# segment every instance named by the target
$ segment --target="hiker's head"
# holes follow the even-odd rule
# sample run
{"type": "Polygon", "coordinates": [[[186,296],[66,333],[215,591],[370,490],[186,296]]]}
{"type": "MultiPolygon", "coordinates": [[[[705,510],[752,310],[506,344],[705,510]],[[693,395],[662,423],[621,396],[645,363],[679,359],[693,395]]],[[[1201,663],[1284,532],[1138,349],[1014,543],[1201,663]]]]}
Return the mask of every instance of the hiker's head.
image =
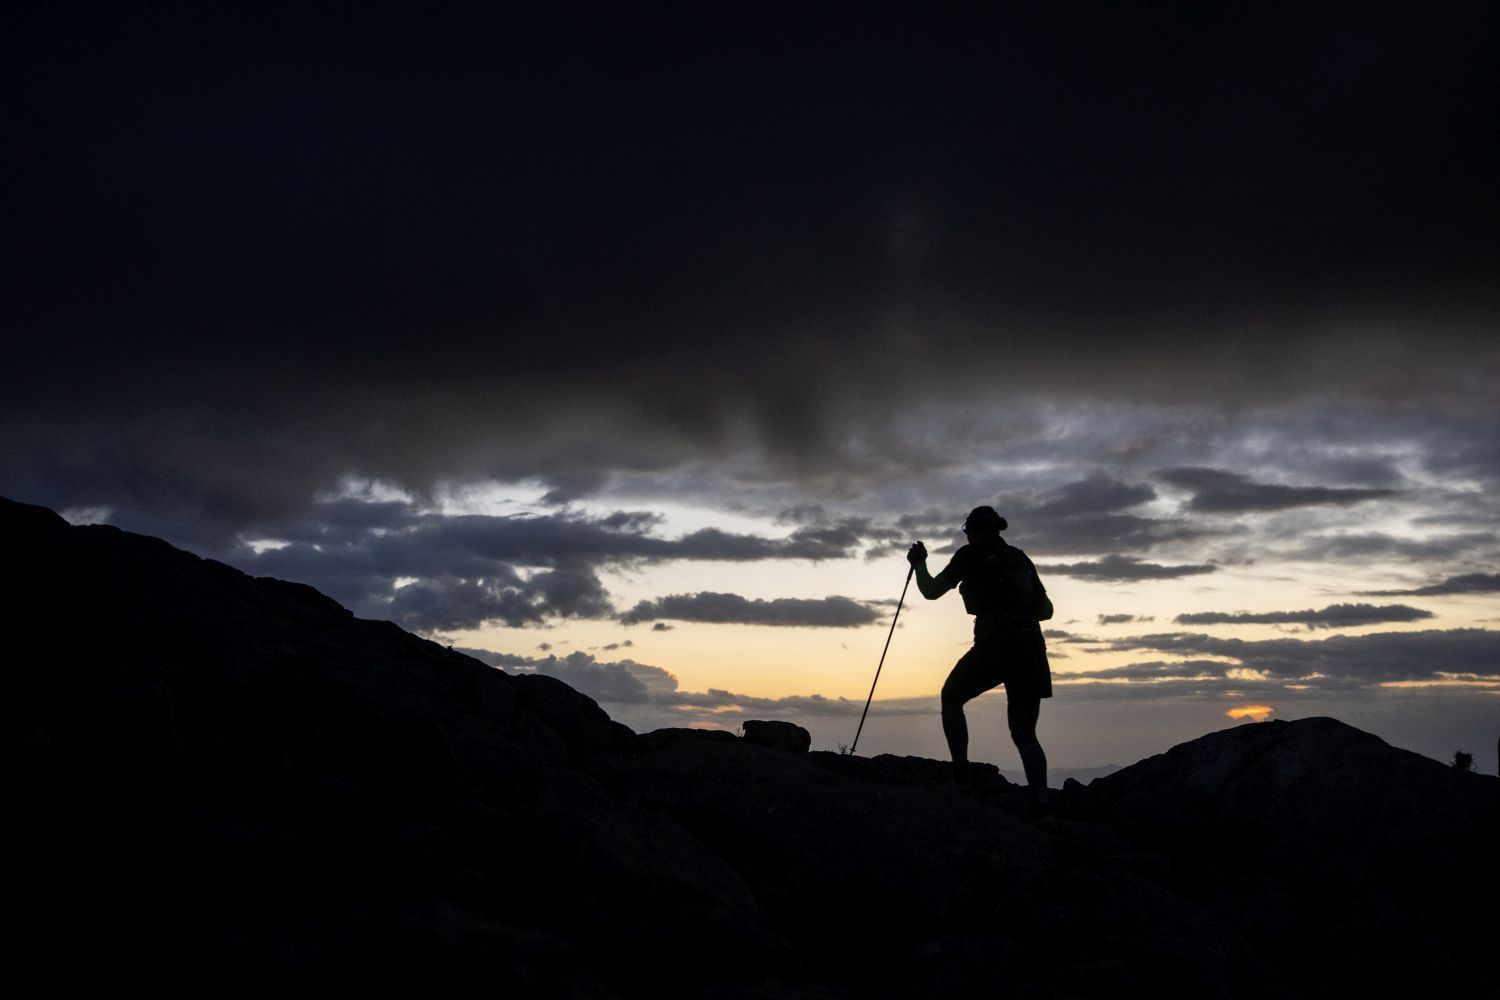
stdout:
{"type": "Polygon", "coordinates": [[[1006,518],[1001,517],[991,506],[978,506],[970,512],[963,526],[963,530],[970,540],[994,537],[1007,528],[1006,518]]]}

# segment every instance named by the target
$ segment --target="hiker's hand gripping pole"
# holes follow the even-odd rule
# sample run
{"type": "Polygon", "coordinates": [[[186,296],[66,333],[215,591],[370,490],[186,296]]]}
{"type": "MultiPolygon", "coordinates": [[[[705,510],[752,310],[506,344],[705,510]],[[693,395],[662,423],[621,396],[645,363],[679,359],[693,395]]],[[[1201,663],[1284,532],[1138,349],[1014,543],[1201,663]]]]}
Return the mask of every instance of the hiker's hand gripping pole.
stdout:
{"type": "MultiPolygon", "coordinates": [[[[849,749],[849,755],[854,755],[863,726],[880,674],[886,654],[888,650],[901,609],[904,603],[904,598],[916,567],[915,561],[909,569],[884,647],[880,659],[872,686],[861,716],[860,722],[854,740],[849,749]]],[[[925,549],[922,554],[925,558],[925,549]]]]}

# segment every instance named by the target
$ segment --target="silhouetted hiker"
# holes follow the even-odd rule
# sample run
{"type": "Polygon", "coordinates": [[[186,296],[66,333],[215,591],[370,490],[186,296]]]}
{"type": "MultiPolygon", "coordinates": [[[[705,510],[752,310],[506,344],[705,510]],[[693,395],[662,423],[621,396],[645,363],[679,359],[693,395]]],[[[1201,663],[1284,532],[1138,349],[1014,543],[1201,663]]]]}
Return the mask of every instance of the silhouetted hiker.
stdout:
{"type": "Polygon", "coordinates": [[[1052,696],[1051,677],[1040,622],[1052,617],[1052,605],[1029,557],[999,537],[1008,524],[991,506],[974,507],[962,527],[969,542],[957,550],[946,567],[934,577],[927,572],[925,547],[921,541],[912,544],[907,555],[923,597],[933,601],[957,586],[967,611],[974,616],[974,646],[956,663],[941,691],[942,724],[953,762],[955,781],[968,782],[968,732],[963,707],[966,702],[1002,683],[1006,686],[1009,730],[1019,752],[1034,802],[1040,808],[1046,801],[1046,755],[1035,734],[1041,699],[1052,696]]]}

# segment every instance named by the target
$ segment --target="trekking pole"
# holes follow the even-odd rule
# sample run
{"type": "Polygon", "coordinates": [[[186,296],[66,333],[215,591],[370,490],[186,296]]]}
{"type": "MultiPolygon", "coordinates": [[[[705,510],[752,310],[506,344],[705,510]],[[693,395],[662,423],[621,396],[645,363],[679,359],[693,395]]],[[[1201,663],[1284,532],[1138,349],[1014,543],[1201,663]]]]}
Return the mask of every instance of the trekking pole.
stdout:
{"type": "Polygon", "coordinates": [[[854,756],[859,737],[878,681],[885,657],[889,647],[911,578],[914,572],[915,566],[911,565],[909,569],[887,639],[883,649],[872,686],[861,716],[860,722],[854,740],[849,749],[849,754],[854,756]]]}

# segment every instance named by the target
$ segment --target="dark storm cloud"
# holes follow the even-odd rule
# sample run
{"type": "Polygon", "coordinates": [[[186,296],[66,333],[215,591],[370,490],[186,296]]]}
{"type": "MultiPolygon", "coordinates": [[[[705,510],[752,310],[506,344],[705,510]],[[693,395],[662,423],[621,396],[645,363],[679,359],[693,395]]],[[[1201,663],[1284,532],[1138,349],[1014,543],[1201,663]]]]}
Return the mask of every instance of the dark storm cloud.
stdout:
{"type": "Polygon", "coordinates": [[[812,599],[779,598],[773,599],[750,599],[731,593],[702,592],[688,595],[673,595],[641,602],[620,617],[625,624],[636,624],[657,619],[701,622],[803,627],[858,627],[879,620],[881,611],[867,603],[840,596],[812,599]]]}
{"type": "Polygon", "coordinates": [[[1001,499],[999,503],[1026,538],[1026,547],[1038,553],[1052,554],[1142,551],[1169,542],[1202,538],[1209,531],[1179,519],[1141,516],[1128,510],[1157,498],[1156,490],[1145,484],[1129,483],[1099,472],[1038,495],[1024,495],[1001,499]]]}
{"type": "MultiPolygon", "coordinates": [[[[1442,448],[1423,455],[1424,469],[1448,481],[1472,482],[1482,487],[1484,497],[1492,496],[1496,488],[1500,488],[1500,416],[1491,405],[1476,417],[1469,416],[1471,434],[1456,436],[1442,448]]],[[[1474,360],[1482,366],[1487,360],[1493,372],[1494,360],[1481,353],[1474,360]]]]}
{"type": "Polygon", "coordinates": [[[1215,572],[1218,567],[1211,565],[1177,565],[1169,566],[1146,562],[1131,557],[1111,555],[1095,561],[1067,564],[1049,564],[1037,566],[1039,572],[1107,582],[1126,582],[1157,579],[1169,579],[1215,572]]]}
{"type": "Polygon", "coordinates": [[[1406,485],[1406,479],[1390,460],[1375,457],[1317,454],[1302,455],[1293,453],[1283,459],[1288,468],[1300,469],[1304,475],[1325,477],[1342,482],[1357,484],[1364,487],[1395,488],[1406,485]]]}
{"type": "Polygon", "coordinates": [[[551,570],[522,580],[508,574],[497,579],[430,578],[392,590],[388,581],[382,581],[390,593],[368,592],[353,602],[353,610],[365,617],[387,618],[415,630],[427,632],[477,628],[487,623],[499,622],[512,627],[538,624],[552,618],[605,618],[614,610],[600,581],[589,571],[551,570]]]}
{"type": "MultiPolygon", "coordinates": [[[[1401,3],[1328,11],[981,6],[962,11],[859,9],[859,44],[850,44],[848,9],[546,11],[507,7],[349,14],[319,6],[208,17],[159,8],[31,6],[5,24],[0,114],[14,146],[1,206],[0,285],[11,352],[0,372],[0,492],[57,507],[106,506],[128,526],[218,542],[259,521],[288,518],[351,471],[422,492],[443,481],[539,479],[555,503],[599,489],[611,472],[661,471],[750,451],[777,475],[856,486],[939,461],[891,431],[891,418],[927,404],[964,412],[1025,393],[1218,406],[1359,395],[1422,401],[1464,361],[1470,398],[1491,397],[1497,214],[1490,123],[1492,8],[1462,1],[1414,17],[1401,3]]],[[[1494,454],[1479,448],[1438,460],[1451,473],[1494,475],[1494,454]]],[[[1153,527],[1121,519],[1092,525],[1120,546],[1150,541],[1153,527]]],[[[1091,517],[1083,495],[1057,499],[1056,517],[1091,517]]]]}
{"type": "Polygon", "coordinates": [[[1030,513],[1045,517],[1071,517],[1083,514],[1111,513],[1139,505],[1155,499],[1157,494],[1149,485],[1125,483],[1103,474],[1096,473],[1085,479],[1066,484],[1058,488],[1031,509],[1030,513]]]}
{"type": "Polygon", "coordinates": [[[1405,559],[1451,561],[1468,554],[1493,548],[1498,540],[1493,532],[1469,532],[1460,534],[1420,538],[1410,538],[1388,533],[1354,533],[1331,535],[1297,535],[1295,544],[1277,552],[1279,558],[1311,561],[1367,559],[1377,557],[1400,557],[1405,559]]]}
{"type": "Polygon", "coordinates": [[[903,534],[895,527],[868,516],[836,516],[820,504],[801,504],[776,512],[774,520],[779,523],[800,525],[791,537],[801,546],[821,545],[845,553],[863,545],[868,560],[904,549],[903,534]]]}
{"type": "Polygon", "coordinates": [[[1265,675],[1269,679],[1331,687],[1347,683],[1360,684],[1441,679],[1445,676],[1500,679],[1500,632],[1477,629],[1455,629],[1345,636],[1339,635],[1319,640],[1284,638],[1253,641],[1182,632],[1137,636],[1109,643],[1116,650],[1144,649],[1186,657],[1220,657],[1238,667],[1265,675]]]}
{"type": "Polygon", "coordinates": [[[1254,482],[1245,476],[1223,470],[1197,467],[1186,467],[1163,470],[1157,474],[1164,482],[1193,491],[1187,506],[1190,510],[1206,513],[1239,513],[1259,511],[1276,511],[1299,507],[1333,504],[1349,504],[1396,495],[1396,491],[1388,489],[1297,486],[1254,482]]]}
{"type": "Polygon", "coordinates": [[[365,503],[353,499],[320,503],[296,521],[263,526],[260,536],[295,544],[275,551],[284,554],[297,545],[327,549],[353,545],[370,552],[372,560],[392,568],[410,570],[471,565],[470,560],[500,560],[525,565],[553,566],[573,560],[591,563],[630,561],[699,560],[752,561],[774,559],[836,560],[852,555],[859,538],[846,530],[800,529],[782,540],[704,528],[671,540],[649,533],[659,525],[659,517],[639,512],[618,512],[598,518],[567,513],[538,516],[444,515],[426,513],[410,503],[365,503]]]}
{"type": "Polygon", "coordinates": [[[1484,593],[1500,593],[1500,574],[1473,573],[1453,576],[1434,584],[1407,590],[1375,591],[1367,592],[1372,596],[1431,596],[1484,593]]]}
{"type": "MultiPolygon", "coordinates": [[[[1084,478],[1043,491],[1011,491],[988,501],[1010,522],[1007,537],[1030,553],[1054,555],[1108,552],[1119,550],[1142,551],[1170,543],[1190,541],[1223,533],[1179,518],[1143,516],[1128,510],[1157,498],[1149,485],[1127,482],[1096,471],[1084,478]]],[[[899,538],[949,536],[965,512],[928,511],[900,516],[895,523],[899,538]]],[[[873,548],[866,554],[872,557],[903,551],[906,541],[892,540],[887,544],[873,548]]],[[[954,539],[958,545],[963,541],[961,534],[954,539]]]]}
{"type": "Polygon", "coordinates": [[[1319,610],[1226,613],[1220,612],[1187,613],[1176,616],[1175,623],[1185,625],[1256,623],[1271,624],[1299,624],[1314,628],[1331,628],[1397,622],[1410,622],[1434,617],[1431,612],[1406,605],[1376,605],[1343,603],[1331,605],[1319,610]]]}
{"type": "Polygon", "coordinates": [[[1125,514],[1093,514],[1064,519],[1045,520],[1026,529],[1027,549],[1039,554],[1054,555],[1076,554],[1115,550],[1143,551],[1173,543],[1187,542],[1212,537],[1220,532],[1190,524],[1180,519],[1148,518],[1125,514]]]}
{"type": "MultiPolygon", "coordinates": [[[[410,503],[343,499],[318,504],[301,519],[265,527],[265,533],[282,545],[257,552],[243,545],[224,557],[249,572],[310,583],[366,617],[388,618],[420,631],[472,628],[491,621],[519,627],[558,618],[605,618],[616,612],[596,572],[603,566],[672,560],[828,559],[848,556],[858,537],[848,529],[799,529],[783,540],[704,529],[671,540],[651,533],[659,519],[636,512],[619,512],[595,518],[562,513],[543,516],[447,516],[425,513],[410,503]]],[[[825,616],[850,615],[862,605],[822,605],[825,616]]]]}

